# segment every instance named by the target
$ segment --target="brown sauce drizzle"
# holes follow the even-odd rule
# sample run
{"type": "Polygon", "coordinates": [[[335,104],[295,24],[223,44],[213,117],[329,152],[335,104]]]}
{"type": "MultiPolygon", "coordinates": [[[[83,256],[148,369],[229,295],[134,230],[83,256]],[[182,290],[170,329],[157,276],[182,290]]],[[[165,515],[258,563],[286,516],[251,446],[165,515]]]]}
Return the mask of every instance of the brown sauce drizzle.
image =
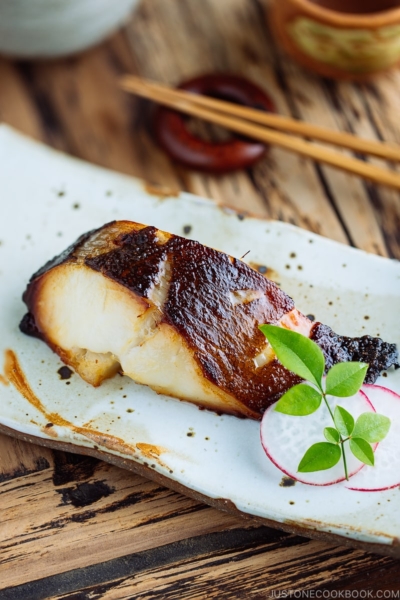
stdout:
{"type": "Polygon", "coordinates": [[[9,381],[26,400],[45,416],[48,422],[52,422],[54,425],[67,426],[69,427],[73,425],[55,413],[49,413],[40,400],[35,394],[28,383],[20,365],[17,357],[13,350],[9,349],[5,351],[5,361],[4,368],[5,374],[9,381]]]}
{"type": "Polygon", "coordinates": [[[274,281],[275,282],[279,279],[279,275],[277,271],[265,265],[254,262],[249,262],[248,265],[253,269],[257,271],[261,274],[265,276],[265,277],[274,281]]]}
{"type": "MultiPolygon", "coordinates": [[[[13,350],[9,349],[5,351],[5,358],[4,371],[8,380],[24,398],[42,414],[48,422],[54,425],[63,426],[94,441],[111,450],[118,451],[131,455],[135,453],[135,446],[128,444],[120,438],[85,427],[80,427],[73,424],[56,413],[48,412],[43,404],[33,391],[28,382],[19,363],[17,356],[13,350]]],[[[49,433],[48,429],[43,428],[46,433],[49,433]]],[[[54,431],[51,436],[54,437],[54,431]]]]}
{"type": "Polygon", "coordinates": [[[157,458],[159,457],[161,453],[165,452],[165,449],[161,447],[154,445],[146,443],[137,443],[136,446],[141,453],[147,458],[157,458]]]}
{"type": "Polygon", "coordinates": [[[157,461],[160,466],[170,470],[168,466],[159,459],[160,454],[161,454],[167,450],[161,447],[152,444],[144,443],[137,443],[136,448],[140,451],[144,458],[146,458],[149,460],[157,461]]]}

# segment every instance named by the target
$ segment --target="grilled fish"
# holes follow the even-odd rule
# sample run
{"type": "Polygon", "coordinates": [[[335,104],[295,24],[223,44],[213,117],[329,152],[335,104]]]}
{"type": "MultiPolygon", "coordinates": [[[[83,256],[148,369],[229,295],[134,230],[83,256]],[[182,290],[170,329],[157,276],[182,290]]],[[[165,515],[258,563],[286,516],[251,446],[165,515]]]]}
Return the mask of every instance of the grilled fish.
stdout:
{"type": "Polygon", "coordinates": [[[274,283],[241,261],[196,242],[164,232],[153,227],[127,221],[117,221],[84,234],[75,243],[32,276],[23,297],[29,311],[19,325],[23,332],[41,338],[86,381],[94,386],[120,372],[160,393],[179,398],[218,412],[259,419],[267,407],[300,380],[281,365],[258,327],[262,323],[277,324],[308,336],[319,344],[325,355],[328,367],[337,362],[359,359],[369,363],[367,382],[373,382],[382,370],[398,363],[396,346],[368,336],[353,338],[339,336],[325,325],[311,321],[297,310],[292,299],[274,283]]]}

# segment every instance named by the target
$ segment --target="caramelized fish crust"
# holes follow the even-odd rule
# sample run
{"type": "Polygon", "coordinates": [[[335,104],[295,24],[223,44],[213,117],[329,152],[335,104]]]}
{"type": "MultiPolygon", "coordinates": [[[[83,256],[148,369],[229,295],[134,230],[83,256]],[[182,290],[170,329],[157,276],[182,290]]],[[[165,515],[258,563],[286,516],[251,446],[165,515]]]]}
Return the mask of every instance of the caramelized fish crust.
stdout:
{"type": "MultiPolygon", "coordinates": [[[[160,316],[156,325],[159,329],[164,325],[173,330],[189,350],[202,377],[244,407],[242,411],[227,407],[227,412],[257,418],[289,388],[301,380],[289,372],[273,357],[257,362],[259,356],[265,357],[266,341],[258,326],[264,323],[277,323],[287,315],[300,318],[307,332],[323,349],[329,365],[335,362],[355,359],[350,349],[361,348],[349,338],[342,338],[320,323],[313,324],[295,310],[293,300],[275,284],[241,261],[191,240],[163,232],[153,227],[125,221],[111,223],[83,235],[63,253],[49,262],[32,277],[24,296],[29,312],[20,323],[21,330],[44,340],[67,362],[75,366],[64,350],[52,342],[47,332],[40,329],[36,317],[40,306],[42,285],[51,271],[65,265],[88,268],[127,290],[147,308],[156,306],[160,316]],[[161,286],[165,286],[165,293],[158,306],[154,291],[161,286]]],[[[397,360],[396,346],[386,344],[379,339],[379,350],[373,338],[364,337],[369,341],[361,347],[375,348],[374,360],[380,362],[371,371],[374,378],[381,368],[387,368],[397,360]]]]}
{"type": "Polygon", "coordinates": [[[87,265],[119,283],[136,293],[147,297],[150,289],[156,283],[161,264],[168,259],[171,264],[171,280],[167,298],[163,308],[162,321],[172,326],[182,337],[192,350],[205,378],[237,399],[255,412],[261,413],[268,397],[269,403],[280,396],[283,391],[299,380],[275,361],[257,369],[254,363],[255,356],[260,353],[265,345],[265,338],[258,328],[258,324],[275,322],[294,308],[293,300],[272,282],[240,261],[196,242],[177,236],[171,236],[161,245],[156,244],[158,230],[153,227],[147,227],[141,231],[126,234],[115,240],[116,249],[85,261],[87,265]],[[255,290],[261,292],[260,297],[245,304],[232,305],[231,294],[243,290],[255,290]]]}

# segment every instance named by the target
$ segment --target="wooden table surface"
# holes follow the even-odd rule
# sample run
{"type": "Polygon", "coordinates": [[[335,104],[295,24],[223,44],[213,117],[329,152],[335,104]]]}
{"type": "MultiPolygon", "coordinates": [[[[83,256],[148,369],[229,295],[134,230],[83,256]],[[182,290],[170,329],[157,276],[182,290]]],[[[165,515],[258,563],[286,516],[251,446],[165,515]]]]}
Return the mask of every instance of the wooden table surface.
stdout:
{"type": "MultiPolygon", "coordinates": [[[[0,119],[31,136],[72,155],[170,188],[187,190],[246,211],[292,223],[334,239],[382,255],[400,259],[400,194],[274,148],[251,170],[220,177],[194,173],[171,163],[153,142],[151,131],[151,105],[119,92],[116,80],[127,71],[171,83],[205,72],[236,72],[255,80],[271,94],[280,113],[370,138],[400,142],[400,71],[394,71],[367,84],[335,83],[317,78],[301,70],[276,49],[265,19],[265,6],[258,0],[144,0],[130,24],[102,45],[79,56],[52,62],[15,62],[0,58],[0,119]]],[[[370,598],[385,590],[400,590],[400,565],[398,561],[273,530],[212,509],[133,474],[94,459],[41,448],[2,436],[0,440],[0,598],[22,599],[59,598],[74,600],[103,598],[182,599],[269,598],[274,591],[332,590],[331,598],[340,590],[372,590],[370,598]]],[[[217,135],[210,127],[198,125],[205,135],[217,135]]]]}

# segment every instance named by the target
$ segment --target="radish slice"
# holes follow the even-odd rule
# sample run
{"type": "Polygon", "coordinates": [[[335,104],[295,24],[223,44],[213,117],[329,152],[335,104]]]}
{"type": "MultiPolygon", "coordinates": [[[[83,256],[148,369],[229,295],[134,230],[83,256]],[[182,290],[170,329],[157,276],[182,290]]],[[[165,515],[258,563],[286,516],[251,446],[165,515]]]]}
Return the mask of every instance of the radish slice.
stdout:
{"type": "MultiPolygon", "coordinates": [[[[267,455],[274,465],[291,478],[306,484],[321,486],[331,485],[344,480],[344,469],[342,460],[332,468],[327,470],[308,473],[297,473],[297,467],[308,448],[315,443],[326,441],[323,432],[325,427],[333,425],[331,417],[324,403],[319,409],[311,415],[299,417],[283,414],[274,410],[276,403],[268,408],[263,417],[261,424],[261,443],[267,455]]],[[[355,419],[364,412],[373,412],[374,408],[365,393],[361,391],[349,398],[331,398],[331,408],[337,404],[343,407],[351,413],[355,419]]],[[[345,442],[345,448],[349,477],[354,475],[365,466],[362,462],[353,456],[348,447],[348,442],[345,442]]]]}
{"type": "Polygon", "coordinates": [[[378,413],[385,415],[391,419],[391,426],[388,434],[384,440],[380,442],[375,454],[375,466],[366,466],[346,487],[353,490],[360,491],[380,491],[393,488],[400,485],[400,396],[394,392],[384,387],[375,385],[364,385],[362,389],[367,395],[378,413]]]}

